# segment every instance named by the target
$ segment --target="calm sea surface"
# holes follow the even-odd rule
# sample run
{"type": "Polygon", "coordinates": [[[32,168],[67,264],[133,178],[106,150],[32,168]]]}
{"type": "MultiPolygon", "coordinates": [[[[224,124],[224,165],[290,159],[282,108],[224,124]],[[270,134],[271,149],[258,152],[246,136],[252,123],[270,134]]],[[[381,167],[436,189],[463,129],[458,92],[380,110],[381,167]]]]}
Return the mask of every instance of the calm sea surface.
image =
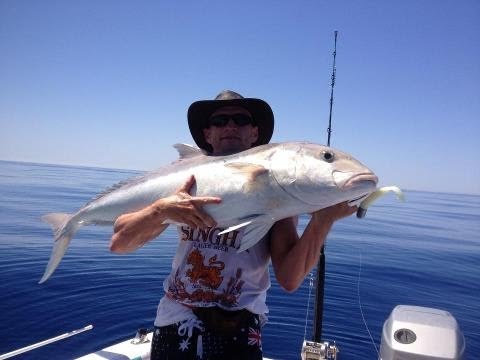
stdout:
{"type": "MultiPolygon", "coordinates": [[[[9,162],[0,162],[0,354],[41,341],[90,324],[95,325],[92,330],[19,356],[14,359],[71,359],[94,351],[133,336],[137,328],[152,326],[158,300],[163,295],[162,282],[169,270],[176,243],[174,230],[168,229],[161,237],[131,255],[116,255],[109,252],[108,245],[111,227],[85,227],[78,232],[59,267],[49,281],[41,285],[37,283],[43,273],[51,252],[53,238],[48,225],[40,222],[40,215],[51,212],[74,212],[93,196],[111,184],[139,173],[131,171],[9,162]]],[[[458,321],[466,339],[466,359],[480,359],[480,196],[405,191],[407,202],[397,202],[393,195],[382,198],[369,211],[365,219],[348,218],[336,224],[329,236],[326,252],[327,266],[323,338],[336,341],[341,350],[340,359],[376,359],[377,355],[362,318],[359,303],[373,338],[378,348],[383,322],[397,304],[425,306],[449,311],[458,321]]],[[[283,292],[273,278],[268,300],[270,312],[263,336],[264,355],[277,359],[298,359],[304,335],[310,282],[308,278],[297,292],[290,294],[283,292]]],[[[310,335],[312,308],[308,322],[307,339],[310,335]]],[[[308,218],[301,218],[300,227],[304,226],[308,218]]]]}

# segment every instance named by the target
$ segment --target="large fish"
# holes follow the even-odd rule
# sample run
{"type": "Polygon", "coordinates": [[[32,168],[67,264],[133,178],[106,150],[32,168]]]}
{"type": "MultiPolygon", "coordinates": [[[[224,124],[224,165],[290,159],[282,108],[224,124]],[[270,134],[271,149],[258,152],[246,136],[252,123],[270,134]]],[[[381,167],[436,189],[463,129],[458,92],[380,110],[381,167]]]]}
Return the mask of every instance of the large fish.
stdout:
{"type": "Polygon", "coordinates": [[[274,222],[284,218],[305,213],[310,213],[346,201],[357,201],[375,191],[378,178],[369,169],[347,154],[333,148],[311,143],[292,142],[263,145],[236,154],[225,156],[206,156],[199,149],[183,144],[174,145],[180,154],[180,159],[168,166],[134,179],[115,185],[89,202],[74,214],[48,214],[41,218],[53,227],[55,241],[51,256],[40,284],[48,279],[59,264],[74,234],[82,225],[112,225],[119,215],[141,209],[158,199],[171,195],[186,182],[191,175],[195,176],[196,182],[191,191],[192,196],[216,196],[222,199],[221,203],[205,205],[204,209],[216,220],[217,226],[226,228],[223,233],[244,227],[244,233],[239,252],[252,246],[266,234],[274,222]]]}

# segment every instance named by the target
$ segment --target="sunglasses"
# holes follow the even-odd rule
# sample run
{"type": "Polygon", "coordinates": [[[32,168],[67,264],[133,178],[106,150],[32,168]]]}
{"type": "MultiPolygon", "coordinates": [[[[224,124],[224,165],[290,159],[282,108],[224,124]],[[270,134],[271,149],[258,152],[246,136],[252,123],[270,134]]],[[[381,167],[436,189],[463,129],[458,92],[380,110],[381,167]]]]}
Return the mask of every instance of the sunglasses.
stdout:
{"type": "Polygon", "coordinates": [[[226,126],[230,119],[238,126],[244,126],[250,124],[255,126],[254,120],[248,115],[241,113],[231,115],[223,114],[215,115],[209,118],[208,122],[208,126],[222,127],[226,126]]]}

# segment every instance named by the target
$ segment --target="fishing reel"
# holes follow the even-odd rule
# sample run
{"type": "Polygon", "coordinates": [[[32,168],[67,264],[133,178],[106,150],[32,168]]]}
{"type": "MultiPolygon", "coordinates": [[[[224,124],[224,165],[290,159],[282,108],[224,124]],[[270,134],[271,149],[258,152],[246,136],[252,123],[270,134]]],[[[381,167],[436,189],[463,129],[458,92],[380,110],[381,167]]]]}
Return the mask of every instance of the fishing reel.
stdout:
{"type": "Polygon", "coordinates": [[[327,341],[322,343],[304,340],[302,347],[301,358],[303,360],[336,360],[339,350],[335,343],[331,344],[327,341]]]}

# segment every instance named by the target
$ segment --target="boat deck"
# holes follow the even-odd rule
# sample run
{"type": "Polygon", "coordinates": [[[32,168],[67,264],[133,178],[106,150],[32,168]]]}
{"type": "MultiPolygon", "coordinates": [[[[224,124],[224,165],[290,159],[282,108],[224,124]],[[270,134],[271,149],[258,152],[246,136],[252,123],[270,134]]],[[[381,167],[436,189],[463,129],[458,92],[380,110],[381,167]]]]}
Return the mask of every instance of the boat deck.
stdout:
{"type": "MultiPolygon", "coordinates": [[[[152,333],[148,333],[145,341],[141,343],[137,344],[132,343],[133,339],[129,339],[98,351],[81,357],[74,360],[150,360],[150,350],[152,335],[152,333]]],[[[273,359],[263,357],[264,360],[271,360],[273,359]]]]}

